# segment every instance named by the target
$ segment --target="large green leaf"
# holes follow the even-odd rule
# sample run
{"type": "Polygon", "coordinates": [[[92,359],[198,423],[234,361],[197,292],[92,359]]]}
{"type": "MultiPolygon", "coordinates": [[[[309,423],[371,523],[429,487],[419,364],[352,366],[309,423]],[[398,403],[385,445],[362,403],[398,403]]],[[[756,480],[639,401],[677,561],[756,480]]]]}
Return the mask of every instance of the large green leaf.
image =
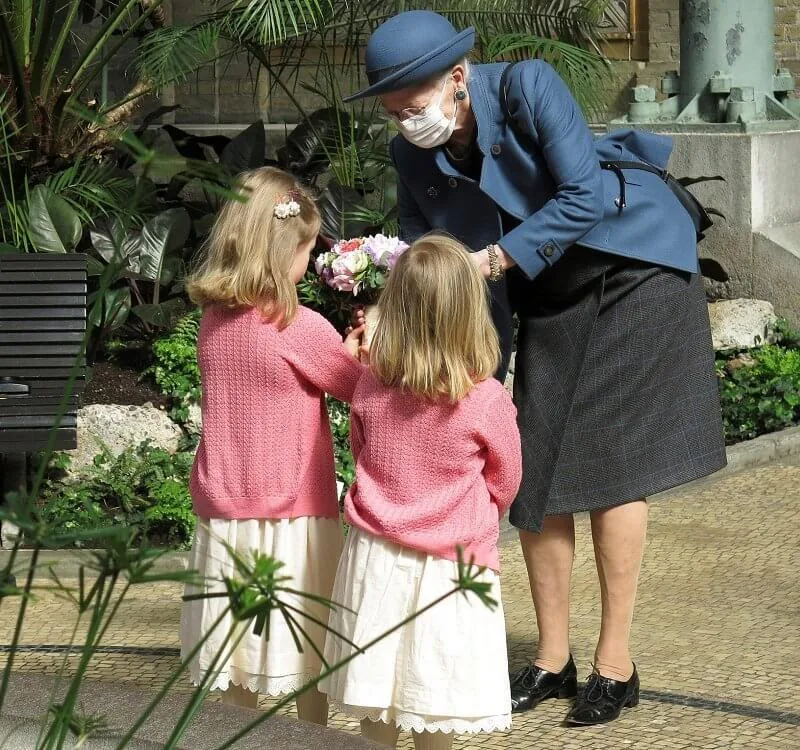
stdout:
{"type": "Polygon", "coordinates": [[[160,283],[162,269],[166,258],[170,253],[183,248],[191,230],[191,220],[185,209],[175,208],[163,212],[146,222],[137,237],[138,245],[136,253],[138,260],[138,268],[133,269],[146,279],[160,283]]]}
{"type": "Polygon", "coordinates": [[[166,328],[170,326],[174,320],[184,309],[184,302],[180,299],[171,299],[158,304],[141,304],[133,307],[132,312],[144,322],[153,326],[161,328],[166,328]]]}
{"type": "Polygon", "coordinates": [[[93,303],[88,316],[89,325],[99,328],[113,330],[125,324],[131,309],[131,292],[129,286],[113,289],[108,289],[101,295],[97,294],[90,296],[90,303],[93,303]]]}
{"type": "Polygon", "coordinates": [[[98,224],[90,230],[90,237],[92,245],[100,257],[108,263],[116,263],[124,267],[130,265],[130,260],[136,249],[136,242],[128,235],[122,222],[118,219],[108,223],[98,224]]]}
{"type": "Polygon", "coordinates": [[[265,157],[265,133],[263,121],[259,120],[251,125],[231,140],[223,149],[220,155],[220,160],[233,174],[263,166],[265,157]]]}
{"type": "Polygon", "coordinates": [[[50,189],[43,185],[37,185],[31,192],[29,204],[29,218],[30,222],[29,233],[32,245],[38,252],[63,253],[73,250],[80,239],[82,232],[82,228],[79,216],[66,200],[58,196],[50,189]]]}

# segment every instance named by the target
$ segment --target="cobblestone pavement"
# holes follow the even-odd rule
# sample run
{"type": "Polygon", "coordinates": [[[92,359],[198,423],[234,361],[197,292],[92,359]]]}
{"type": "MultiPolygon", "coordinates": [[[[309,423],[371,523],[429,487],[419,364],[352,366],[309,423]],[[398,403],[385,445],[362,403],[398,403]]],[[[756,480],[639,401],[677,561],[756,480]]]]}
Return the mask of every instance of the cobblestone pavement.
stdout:
{"type": "MultiPolygon", "coordinates": [[[[646,750],[695,748],[797,750],[800,746],[800,586],[800,461],[786,461],[700,483],[651,504],[650,532],[634,626],[633,647],[642,682],[642,701],[636,709],[625,710],[621,719],[605,727],[570,729],[560,725],[569,704],[552,700],[515,719],[512,732],[458,739],[456,748],[553,748],[591,750],[630,748],[646,750]]],[[[88,672],[93,677],[158,687],[175,666],[180,590],[173,584],[157,584],[133,590],[105,641],[111,647],[99,656],[88,672]]],[[[71,605],[43,590],[30,607],[22,642],[33,648],[18,655],[17,672],[56,672],[64,656],[39,650],[41,644],[61,645],[70,642],[73,619],[71,605]]],[[[582,677],[588,676],[599,620],[598,595],[587,518],[579,523],[578,553],[573,581],[572,646],[582,677]]],[[[522,558],[513,540],[504,546],[502,580],[512,668],[522,664],[534,651],[533,613],[522,558]]],[[[5,607],[0,620],[0,643],[9,643],[13,625],[5,607]]],[[[355,725],[334,715],[331,724],[356,729],[355,725]]],[[[403,738],[401,747],[412,748],[410,738],[403,738]]]]}

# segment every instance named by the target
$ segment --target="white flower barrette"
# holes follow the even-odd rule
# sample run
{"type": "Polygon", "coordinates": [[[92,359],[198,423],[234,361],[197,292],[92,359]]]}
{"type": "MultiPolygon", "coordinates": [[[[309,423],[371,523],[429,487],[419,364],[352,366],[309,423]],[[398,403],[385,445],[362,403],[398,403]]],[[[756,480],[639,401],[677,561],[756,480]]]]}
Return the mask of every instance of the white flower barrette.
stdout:
{"type": "Polygon", "coordinates": [[[281,220],[291,217],[298,216],[301,212],[301,206],[298,200],[300,194],[296,191],[291,191],[286,195],[281,197],[275,204],[273,212],[275,217],[281,220]]]}

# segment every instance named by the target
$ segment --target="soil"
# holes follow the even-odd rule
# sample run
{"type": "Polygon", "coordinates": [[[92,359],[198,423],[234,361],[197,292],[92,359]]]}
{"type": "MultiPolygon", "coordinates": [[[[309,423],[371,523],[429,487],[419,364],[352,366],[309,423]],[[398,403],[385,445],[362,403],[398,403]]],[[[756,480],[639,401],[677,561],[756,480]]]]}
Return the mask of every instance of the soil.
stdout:
{"type": "Polygon", "coordinates": [[[168,400],[145,379],[140,380],[140,370],[112,361],[99,361],[92,366],[81,401],[83,406],[94,404],[109,404],[142,405],[149,403],[156,407],[166,407],[168,400]]]}

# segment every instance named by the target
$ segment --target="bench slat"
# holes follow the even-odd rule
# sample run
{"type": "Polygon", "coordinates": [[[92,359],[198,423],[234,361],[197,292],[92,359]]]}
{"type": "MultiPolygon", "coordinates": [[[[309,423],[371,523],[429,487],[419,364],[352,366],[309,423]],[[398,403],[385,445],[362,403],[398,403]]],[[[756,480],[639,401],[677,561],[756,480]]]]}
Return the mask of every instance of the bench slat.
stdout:
{"type": "MultiPolygon", "coordinates": [[[[23,428],[51,428],[56,426],[56,416],[51,414],[42,415],[28,414],[17,416],[0,414],[0,430],[23,428]]],[[[58,423],[60,428],[71,428],[76,427],[76,415],[65,414],[63,418],[58,423]]]]}
{"type": "Polygon", "coordinates": [[[30,342],[16,342],[9,344],[0,344],[0,363],[10,356],[17,359],[30,357],[32,362],[39,361],[35,358],[42,356],[63,356],[73,360],[79,352],[81,339],[78,339],[78,344],[71,342],[65,342],[59,337],[51,335],[49,340],[44,343],[30,342]]]}
{"type": "Polygon", "coordinates": [[[78,280],[71,282],[53,282],[39,283],[34,280],[7,282],[4,276],[0,275],[0,295],[22,298],[32,295],[65,295],[86,294],[87,285],[85,281],[78,280]]]}
{"type": "Polygon", "coordinates": [[[4,283],[13,282],[25,283],[34,282],[38,283],[59,282],[85,282],[87,276],[83,270],[56,269],[20,270],[0,268],[0,281],[4,283]]]}
{"type": "Polygon", "coordinates": [[[85,320],[73,318],[67,319],[40,319],[5,321],[0,317],[0,321],[3,321],[3,330],[11,330],[23,332],[37,332],[68,331],[81,332],[85,331],[86,325],[85,320]]]}
{"type": "Polygon", "coordinates": [[[12,295],[6,295],[0,296],[0,308],[4,308],[31,307],[36,306],[60,308],[72,307],[85,309],[86,301],[86,296],[82,294],[68,294],[66,295],[28,295],[21,297],[16,297],[12,295]]]}
{"type": "Polygon", "coordinates": [[[84,322],[86,314],[85,308],[80,306],[73,306],[69,307],[63,307],[6,309],[0,308],[0,321],[4,323],[3,327],[7,329],[17,324],[16,321],[33,320],[78,319],[84,322]],[[4,325],[7,321],[8,325],[4,325]]]}
{"type": "Polygon", "coordinates": [[[5,344],[14,344],[18,346],[32,343],[69,342],[72,344],[72,351],[75,351],[76,345],[79,346],[83,340],[84,336],[84,332],[80,330],[67,330],[31,331],[33,330],[6,332],[0,329],[0,349],[5,344]]]}
{"type": "Polygon", "coordinates": [[[50,269],[59,270],[77,270],[85,273],[88,256],[84,254],[73,253],[67,254],[30,253],[0,255],[0,275],[4,270],[29,271],[36,272],[50,269]]]}
{"type": "Polygon", "coordinates": [[[7,453],[18,453],[22,452],[29,453],[44,449],[48,444],[51,434],[54,433],[54,450],[65,450],[77,448],[77,436],[75,428],[60,428],[55,430],[41,429],[18,429],[0,432],[0,454],[7,453]]]}

